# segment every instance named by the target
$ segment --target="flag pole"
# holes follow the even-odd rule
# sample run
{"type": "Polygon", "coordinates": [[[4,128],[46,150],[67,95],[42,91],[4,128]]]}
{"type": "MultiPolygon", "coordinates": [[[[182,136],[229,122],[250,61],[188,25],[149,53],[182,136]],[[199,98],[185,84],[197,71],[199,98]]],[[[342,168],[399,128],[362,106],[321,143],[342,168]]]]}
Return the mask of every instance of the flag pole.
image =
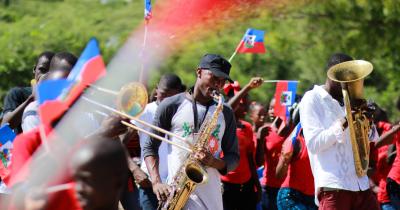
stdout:
{"type": "Polygon", "coordinates": [[[230,63],[233,58],[237,53],[237,49],[236,49],[229,59],[228,61],[229,61],[230,63]]]}
{"type": "Polygon", "coordinates": [[[44,125],[42,124],[40,125],[39,126],[39,134],[43,145],[47,153],[48,151],[49,153],[50,149],[47,139],[45,132],[44,125]]]}
{"type": "Polygon", "coordinates": [[[234,52],[228,60],[230,63],[231,61],[235,56],[236,55],[241,44],[242,40],[241,40],[237,46],[234,52]]]}
{"type": "Polygon", "coordinates": [[[145,84],[143,85],[147,86],[145,77],[145,60],[146,62],[145,55],[145,50],[147,38],[148,22],[148,20],[147,19],[145,24],[144,31],[144,36],[142,48],[141,52],[142,62],[140,74],[140,80],[139,78],[140,83],[145,84]]]}
{"type": "Polygon", "coordinates": [[[262,82],[267,83],[275,83],[283,81],[288,82],[300,82],[296,80],[265,80],[262,82]]]}

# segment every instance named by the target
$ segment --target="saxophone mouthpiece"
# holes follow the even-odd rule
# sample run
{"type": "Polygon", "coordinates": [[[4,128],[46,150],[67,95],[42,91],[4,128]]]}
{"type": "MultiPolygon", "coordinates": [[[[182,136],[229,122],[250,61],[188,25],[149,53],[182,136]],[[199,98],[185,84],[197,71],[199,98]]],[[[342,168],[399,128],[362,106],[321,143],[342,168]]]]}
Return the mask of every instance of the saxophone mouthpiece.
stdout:
{"type": "Polygon", "coordinates": [[[224,101],[223,95],[217,90],[213,90],[211,94],[211,95],[213,98],[215,102],[216,100],[217,104],[220,100],[221,99],[222,104],[224,101]]]}
{"type": "Polygon", "coordinates": [[[218,91],[217,90],[213,90],[211,95],[213,96],[211,97],[215,97],[214,98],[219,96],[220,95],[218,91]]]}

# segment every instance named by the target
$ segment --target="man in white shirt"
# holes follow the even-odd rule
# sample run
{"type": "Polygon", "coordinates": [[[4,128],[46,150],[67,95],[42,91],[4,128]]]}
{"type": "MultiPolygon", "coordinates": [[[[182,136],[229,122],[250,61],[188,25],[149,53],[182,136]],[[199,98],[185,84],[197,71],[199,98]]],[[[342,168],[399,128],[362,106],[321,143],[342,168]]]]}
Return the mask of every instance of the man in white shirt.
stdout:
{"type": "MultiPolygon", "coordinates": [[[[308,151],[315,184],[316,194],[319,201],[319,209],[338,209],[342,210],[359,209],[379,209],[378,202],[369,187],[369,182],[367,176],[358,177],[356,173],[350,136],[347,126],[346,115],[340,83],[335,82],[327,78],[325,85],[319,86],[315,85],[313,89],[305,93],[300,106],[300,118],[308,151]]],[[[331,56],[328,62],[327,69],[337,64],[347,61],[353,60],[350,56],[339,53],[331,56]]],[[[377,134],[369,137],[372,140],[377,139],[377,134]]],[[[376,131],[375,126],[371,130],[376,131]]],[[[370,132],[375,134],[378,132],[370,132]]]]}

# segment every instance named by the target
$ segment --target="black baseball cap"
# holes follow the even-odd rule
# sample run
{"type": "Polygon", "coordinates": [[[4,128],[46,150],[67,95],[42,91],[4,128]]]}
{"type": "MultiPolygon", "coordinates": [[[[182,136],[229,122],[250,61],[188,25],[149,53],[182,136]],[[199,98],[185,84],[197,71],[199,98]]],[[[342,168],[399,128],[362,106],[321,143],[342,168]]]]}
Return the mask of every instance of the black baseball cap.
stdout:
{"type": "Polygon", "coordinates": [[[207,54],[202,57],[198,68],[210,70],[215,76],[224,78],[230,82],[233,83],[233,81],[229,76],[231,65],[226,59],[219,55],[215,54],[207,54]]]}

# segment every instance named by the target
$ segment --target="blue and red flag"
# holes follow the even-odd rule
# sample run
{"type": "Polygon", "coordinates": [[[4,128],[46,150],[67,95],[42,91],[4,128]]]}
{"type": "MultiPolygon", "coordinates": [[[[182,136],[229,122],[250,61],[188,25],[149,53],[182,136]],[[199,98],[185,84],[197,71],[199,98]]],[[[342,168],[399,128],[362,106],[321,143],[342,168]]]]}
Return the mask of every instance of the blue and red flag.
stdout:
{"type": "Polygon", "coordinates": [[[8,168],[8,166],[10,162],[11,156],[11,152],[13,148],[13,142],[16,136],[16,135],[13,131],[9,126],[8,124],[4,125],[5,126],[0,127],[0,177],[3,179],[9,175],[10,171],[8,168]]]}
{"type": "Polygon", "coordinates": [[[56,80],[45,80],[41,82],[37,85],[36,90],[37,92],[39,105],[41,105],[46,101],[55,100],[73,83],[72,81],[65,79],[58,79],[56,80]]]}
{"type": "Polygon", "coordinates": [[[106,71],[105,65],[101,55],[98,42],[95,38],[91,38],[78,60],[74,67],[71,71],[67,78],[68,80],[76,82],[82,82],[87,84],[91,84],[99,78],[105,75],[106,71]]]}
{"type": "Polygon", "coordinates": [[[65,79],[59,79],[57,80],[47,80],[43,81],[37,85],[37,91],[39,106],[39,115],[42,123],[46,125],[50,125],[52,121],[60,116],[68,109],[68,105],[59,98],[65,92],[66,92],[73,82],[69,80],[65,79]]]}
{"type": "Polygon", "coordinates": [[[93,37],[88,43],[85,48],[74,67],[71,71],[66,80],[48,81],[44,81],[43,84],[38,86],[40,88],[39,95],[40,104],[39,109],[40,118],[45,125],[48,125],[63,114],[79,97],[85,88],[106,74],[106,68],[102,58],[97,40],[93,37]]]}
{"type": "Polygon", "coordinates": [[[276,90],[275,95],[275,103],[274,110],[275,116],[280,117],[286,123],[288,122],[289,116],[290,115],[289,108],[294,104],[296,95],[297,85],[298,81],[286,81],[282,80],[277,82],[276,90]]]}
{"type": "Polygon", "coordinates": [[[149,21],[152,17],[152,11],[151,0],[144,0],[144,17],[146,21],[149,21]]]}
{"type": "Polygon", "coordinates": [[[12,150],[13,146],[13,140],[15,139],[16,135],[13,131],[9,126],[8,123],[0,128],[0,156],[2,167],[3,165],[6,169],[10,159],[10,151],[12,150]]]}
{"type": "Polygon", "coordinates": [[[101,55],[99,45],[95,38],[91,38],[78,60],[74,67],[70,73],[67,79],[74,82],[71,89],[67,92],[68,94],[65,100],[68,106],[72,105],[81,94],[85,88],[106,74],[106,67],[101,55]]]}
{"type": "Polygon", "coordinates": [[[264,36],[265,32],[261,30],[258,30],[250,28],[247,30],[238,46],[236,51],[239,53],[265,53],[266,51],[264,44],[264,36]]]}

